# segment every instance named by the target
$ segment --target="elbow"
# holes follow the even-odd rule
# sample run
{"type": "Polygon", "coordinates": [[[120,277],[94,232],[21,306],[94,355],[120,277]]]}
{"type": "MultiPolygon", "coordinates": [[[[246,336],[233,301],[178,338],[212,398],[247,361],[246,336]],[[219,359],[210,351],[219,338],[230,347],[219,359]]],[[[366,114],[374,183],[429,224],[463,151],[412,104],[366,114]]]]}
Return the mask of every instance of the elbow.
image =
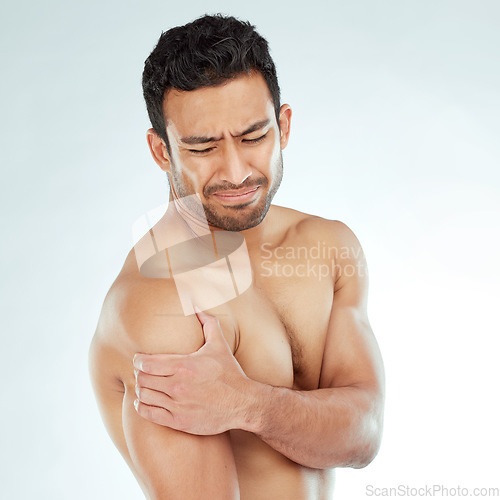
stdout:
{"type": "Polygon", "coordinates": [[[381,442],[381,431],[377,431],[361,439],[353,439],[350,446],[345,446],[342,452],[337,448],[333,453],[320,464],[308,465],[312,467],[324,469],[341,467],[346,468],[361,469],[366,467],[374,460],[378,453],[381,442]]]}
{"type": "Polygon", "coordinates": [[[352,461],[350,467],[356,469],[360,469],[364,468],[370,464],[374,460],[378,453],[380,445],[380,440],[376,441],[374,441],[366,445],[363,449],[358,452],[352,461]]]}
{"type": "Polygon", "coordinates": [[[372,421],[370,425],[370,431],[365,434],[364,438],[359,441],[355,450],[353,450],[353,454],[350,466],[355,469],[361,469],[369,465],[376,457],[380,448],[382,435],[382,423],[381,419],[376,419],[376,421],[372,421]]]}
{"type": "Polygon", "coordinates": [[[374,399],[370,408],[365,414],[359,429],[358,439],[356,441],[356,445],[352,455],[353,458],[349,467],[356,469],[361,469],[367,466],[374,460],[378,453],[381,445],[384,416],[384,399],[382,394],[381,396],[374,399]]]}
{"type": "Polygon", "coordinates": [[[330,453],[324,458],[323,462],[320,466],[314,465],[311,467],[324,468],[347,467],[355,469],[361,469],[366,467],[374,460],[378,453],[381,445],[383,425],[383,405],[380,399],[377,399],[373,405],[368,409],[352,418],[340,436],[336,434],[337,439],[334,447],[330,449],[330,453]]]}

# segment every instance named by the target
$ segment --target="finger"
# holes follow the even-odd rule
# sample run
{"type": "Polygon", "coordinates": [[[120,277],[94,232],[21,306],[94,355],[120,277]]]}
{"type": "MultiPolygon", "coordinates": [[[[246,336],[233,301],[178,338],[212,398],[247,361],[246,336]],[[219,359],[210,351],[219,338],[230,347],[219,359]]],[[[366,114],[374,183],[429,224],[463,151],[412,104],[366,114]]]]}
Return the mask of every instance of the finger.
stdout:
{"type": "Polygon", "coordinates": [[[169,395],[162,392],[138,386],[136,386],[136,391],[137,399],[142,403],[151,406],[159,407],[171,412],[175,411],[177,409],[178,405],[169,395]]]}
{"type": "Polygon", "coordinates": [[[146,373],[162,376],[166,376],[173,375],[181,362],[189,355],[175,354],[153,354],[135,353],[133,360],[133,364],[136,369],[146,373]]]}
{"type": "Polygon", "coordinates": [[[156,391],[161,392],[167,395],[170,395],[170,389],[174,383],[171,376],[160,376],[152,375],[139,371],[136,374],[136,385],[140,389],[145,388],[156,391]]]}
{"type": "Polygon", "coordinates": [[[194,306],[195,311],[198,318],[202,326],[203,331],[205,339],[205,342],[220,342],[221,340],[225,340],[218,319],[214,316],[207,313],[201,310],[196,306],[194,306]]]}
{"type": "Polygon", "coordinates": [[[134,402],[134,406],[138,414],[145,419],[154,423],[168,427],[175,428],[175,420],[173,417],[172,413],[167,410],[166,409],[154,406],[150,406],[143,403],[136,399],[134,402]]]}
{"type": "Polygon", "coordinates": [[[216,317],[210,314],[205,312],[195,305],[193,305],[196,315],[201,324],[203,325],[212,319],[212,320],[217,318],[216,317]]]}

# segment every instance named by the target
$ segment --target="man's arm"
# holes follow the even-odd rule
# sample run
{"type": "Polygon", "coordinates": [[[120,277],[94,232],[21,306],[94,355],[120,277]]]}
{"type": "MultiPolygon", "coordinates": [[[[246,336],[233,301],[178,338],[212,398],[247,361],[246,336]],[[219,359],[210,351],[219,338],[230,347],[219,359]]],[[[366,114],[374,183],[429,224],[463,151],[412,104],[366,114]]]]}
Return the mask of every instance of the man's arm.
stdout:
{"type": "Polygon", "coordinates": [[[238,480],[228,433],[209,436],[195,436],[155,424],[140,417],[134,409],[135,387],[132,358],[135,351],[187,353],[199,348],[203,340],[197,321],[185,317],[167,303],[161,304],[161,300],[169,299],[163,293],[147,295],[145,290],[137,288],[131,293],[122,286],[120,292],[110,293],[106,300],[89,355],[91,377],[99,406],[108,431],[139,481],[148,498],[155,499],[218,498],[232,500],[239,498],[238,480]],[[119,391],[117,373],[121,379],[122,392],[119,391]]]}
{"type": "Polygon", "coordinates": [[[365,260],[360,244],[349,228],[339,221],[327,223],[336,238],[330,243],[339,249],[339,257],[336,263],[334,296],[323,357],[319,389],[304,391],[275,387],[257,382],[246,377],[224,342],[215,317],[207,314],[198,314],[206,340],[203,347],[189,356],[138,355],[134,362],[139,371],[138,384],[155,389],[140,397],[139,413],[142,417],[168,427],[195,434],[211,434],[229,429],[240,429],[253,432],[273,448],[297,463],[314,468],[326,468],[342,466],[363,467],[373,459],[379,448],[383,417],[384,377],[381,356],[367,317],[368,278],[365,260]],[[197,369],[204,365],[217,366],[206,374],[197,369]],[[183,403],[172,406],[171,398],[183,403]]]}
{"type": "Polygon", "coordinates": [[[299,391],[268,386],[254,382],[247,429],[253,432],[275,449],[289,458],[307,467],[322,468],[345,466],[360,468],[365,466],[373,460],[379,448],[383,421],[384,383],[383,365],[378,347],[367,317],[367,303],[368,281],[366,262],[359,242],[347,226],[336,221],[336,232],[340,233],[340,241],[343,249],[338,260],[333,303],[328,329],[320,380],[320,389],[308,391],[299,391]]]}
{"type": "Polygon", "coordinates": [[[339,258],[336,263],[336,275],[333,304],[328,329],[320,380],[320,389],[308,391],[299,391],[268,386],[255,382],[251,384],[252,400],[247,429],[255,433],[276,450],[293,460],[309,467],[320,468],[347,466],[358,468],[365,466],[375,457],[380,443],[383,415],[384,383],[383,366],[379,350],[367,317],[368,274],[366,264],[360,244],[348,227],[336,220],[335,229],[338,237],[339,258]]]}

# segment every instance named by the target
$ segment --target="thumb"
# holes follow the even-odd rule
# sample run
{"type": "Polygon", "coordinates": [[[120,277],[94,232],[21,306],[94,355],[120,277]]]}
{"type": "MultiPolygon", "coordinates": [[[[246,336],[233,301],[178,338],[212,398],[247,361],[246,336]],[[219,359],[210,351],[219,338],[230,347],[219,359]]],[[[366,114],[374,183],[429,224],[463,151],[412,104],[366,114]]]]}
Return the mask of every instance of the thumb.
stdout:
{"type": "Polygon", "coordinates": [[[216,317],[205,312],[200,309],[195,305],[193,305],[196,315],[202,326],[203,332],[205,339],[205,343],[225,342],[225,339],[222,333],[218,319],[216,317]]]}

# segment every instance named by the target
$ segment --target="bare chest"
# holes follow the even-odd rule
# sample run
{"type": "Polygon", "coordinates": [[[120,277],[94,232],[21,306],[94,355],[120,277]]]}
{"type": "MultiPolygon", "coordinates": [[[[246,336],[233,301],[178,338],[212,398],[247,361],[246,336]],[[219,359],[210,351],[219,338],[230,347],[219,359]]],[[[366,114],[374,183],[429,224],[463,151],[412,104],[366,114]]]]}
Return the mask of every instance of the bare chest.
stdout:
{"type": "Polygon", "coordinates": [[[236,356],[248,376],[265,383],[303,389],[316,389],[319,385],[320,376],[327,330],[333,298],[332,280],[312,275],[308,276],[292,272],[293,266],[287,269],[282,269],[282,273],[265,273],[259,263],[254,268],[254,278],[251,286],[240,298],[240,328],[236,356]]]}

